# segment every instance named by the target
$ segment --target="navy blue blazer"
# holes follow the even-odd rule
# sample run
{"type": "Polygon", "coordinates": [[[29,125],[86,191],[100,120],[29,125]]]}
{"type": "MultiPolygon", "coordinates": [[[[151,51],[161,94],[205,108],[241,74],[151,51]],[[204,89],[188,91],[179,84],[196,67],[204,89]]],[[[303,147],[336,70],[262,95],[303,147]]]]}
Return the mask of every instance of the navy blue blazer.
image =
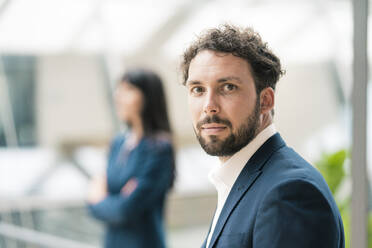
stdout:
{"type": "MultiPolygon", "coordinates": [[[[247,163],[238,177],[229,194],[216,225],[209,247],[218,248],[327,248],[344,248],[344,239],[343,226],[338,208],[325,181],[319,172],[302,158],[293,150],[287,146],[278,133],[267,140],[257,151],[247,163]]],[[[205,241],[202,247],[207,246],[205,241]]]]}
{"type": "Polygon", "coordinates": [[[105,232],[104,245],[105,248],[146,248],[150,247],[159,248],[165,247],[165,239],[163,219],[163,213],[166,194],[170,187],[173,175],[172,168],[174,157],[172,145],[167,141],[154,141],[153,139],[143,138],[138,145],[126,157],[122,150],[126,138],[121,135],[116,137],[111,145],[108,162],[107,173],[108,195],[105,199],[98,203],[93,205],[88,205],[89,212],[96,218],[104,222],[106,228],[105,232]],[[127,181],[133,178],[137,179],[138,184],[135,190],[127,197],[120,193],[120,191],[127,181]]]}

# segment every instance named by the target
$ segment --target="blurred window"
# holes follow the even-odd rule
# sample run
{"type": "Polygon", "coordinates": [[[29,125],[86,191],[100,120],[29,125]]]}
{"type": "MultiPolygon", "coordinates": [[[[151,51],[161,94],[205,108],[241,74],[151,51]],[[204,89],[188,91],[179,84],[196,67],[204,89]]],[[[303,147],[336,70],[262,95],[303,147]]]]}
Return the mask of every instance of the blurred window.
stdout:
{"type": "MultiPolygon", "coordinates": [[[[9,55],[5,56],[1,56],[4,68],[4,72],[8,88],[8,93],[10,101],[11,110],[13,114],[15,128],[19,146],[32,146],[36,144],[36,128],[35,105],[36,97],[35,99],[36,83],[35,84],[36,76],[36,58],[33,56],[14,56],[9,55]]],[[[5,131],[4,126],[6,123],[0,123],[0,146],[6,146],[5,131]]]]}

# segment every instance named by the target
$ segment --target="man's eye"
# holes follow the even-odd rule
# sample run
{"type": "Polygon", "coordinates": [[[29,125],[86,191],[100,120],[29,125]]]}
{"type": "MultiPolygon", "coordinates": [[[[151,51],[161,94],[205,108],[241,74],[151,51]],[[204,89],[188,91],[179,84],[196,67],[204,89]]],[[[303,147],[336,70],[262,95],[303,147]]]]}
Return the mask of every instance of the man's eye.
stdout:
{"type": "Polygon", "coordinates": [[[231,84],[226,84],[223,86],[223,90],[226,91],[231,91],[236,89],[237,87],[235,85],[231,84]]]}
{"type": "Polygon", "coordinates": [[[201,87],[193,87],[191,90],[191,92],[195,94],[199,94],[203,92],[203,88],[201,87]]]}

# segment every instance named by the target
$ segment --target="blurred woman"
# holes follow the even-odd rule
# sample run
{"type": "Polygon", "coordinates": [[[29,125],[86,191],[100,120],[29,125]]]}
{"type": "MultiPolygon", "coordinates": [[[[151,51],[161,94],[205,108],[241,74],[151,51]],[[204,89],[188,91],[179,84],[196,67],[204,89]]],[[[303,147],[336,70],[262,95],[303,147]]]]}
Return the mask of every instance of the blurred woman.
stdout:
{"type": "Polygon", "coordinates": [[[106,227],[104,243],[104,248],[142,248],[149,247],[156,248],[165,247],[165,241],[163,217],[165,199],[167,193],[173,184],[175,172],[174,152],[172,146],[171,131],[167,113],[165,96],[161,79],[153,72],[141,69],[137,69],[126,72],[117,87],[115,97],[118,117],[130,128],[126,133],[117,135],[112,142],[109,154],[107,171],[103,180],[95,180],[92,184],[88,207],[92,215],[105,223],[106,227]]]}

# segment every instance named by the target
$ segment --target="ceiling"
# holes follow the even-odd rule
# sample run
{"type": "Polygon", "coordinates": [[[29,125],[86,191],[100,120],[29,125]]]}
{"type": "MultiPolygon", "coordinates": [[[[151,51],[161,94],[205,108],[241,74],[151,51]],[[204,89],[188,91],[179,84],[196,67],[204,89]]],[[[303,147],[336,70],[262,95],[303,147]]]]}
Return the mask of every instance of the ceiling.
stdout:
{"type": "Polygon", "coordinates": [[[257,30],[279,56],[285,55],[287,61],[305,61],[324,60],[333,57],[337,57],[342,61],[351,61],[352,41],[352,19],[351,2],[344,0],[311,1],[277,0],[267,0],[199,1],[183,0],[179,1],[161,0],[156,2],[145,0],[128,1],[110,0],[0,0],[0,54],[54,54],[70,52],[75,53],[112,53],[133,56],[146,49],[159,50],[165,57],[176,58],[181,54],[184,48],[202,30],[208,27],[213,27],[225,22],[252,27],[257,30]]]}

